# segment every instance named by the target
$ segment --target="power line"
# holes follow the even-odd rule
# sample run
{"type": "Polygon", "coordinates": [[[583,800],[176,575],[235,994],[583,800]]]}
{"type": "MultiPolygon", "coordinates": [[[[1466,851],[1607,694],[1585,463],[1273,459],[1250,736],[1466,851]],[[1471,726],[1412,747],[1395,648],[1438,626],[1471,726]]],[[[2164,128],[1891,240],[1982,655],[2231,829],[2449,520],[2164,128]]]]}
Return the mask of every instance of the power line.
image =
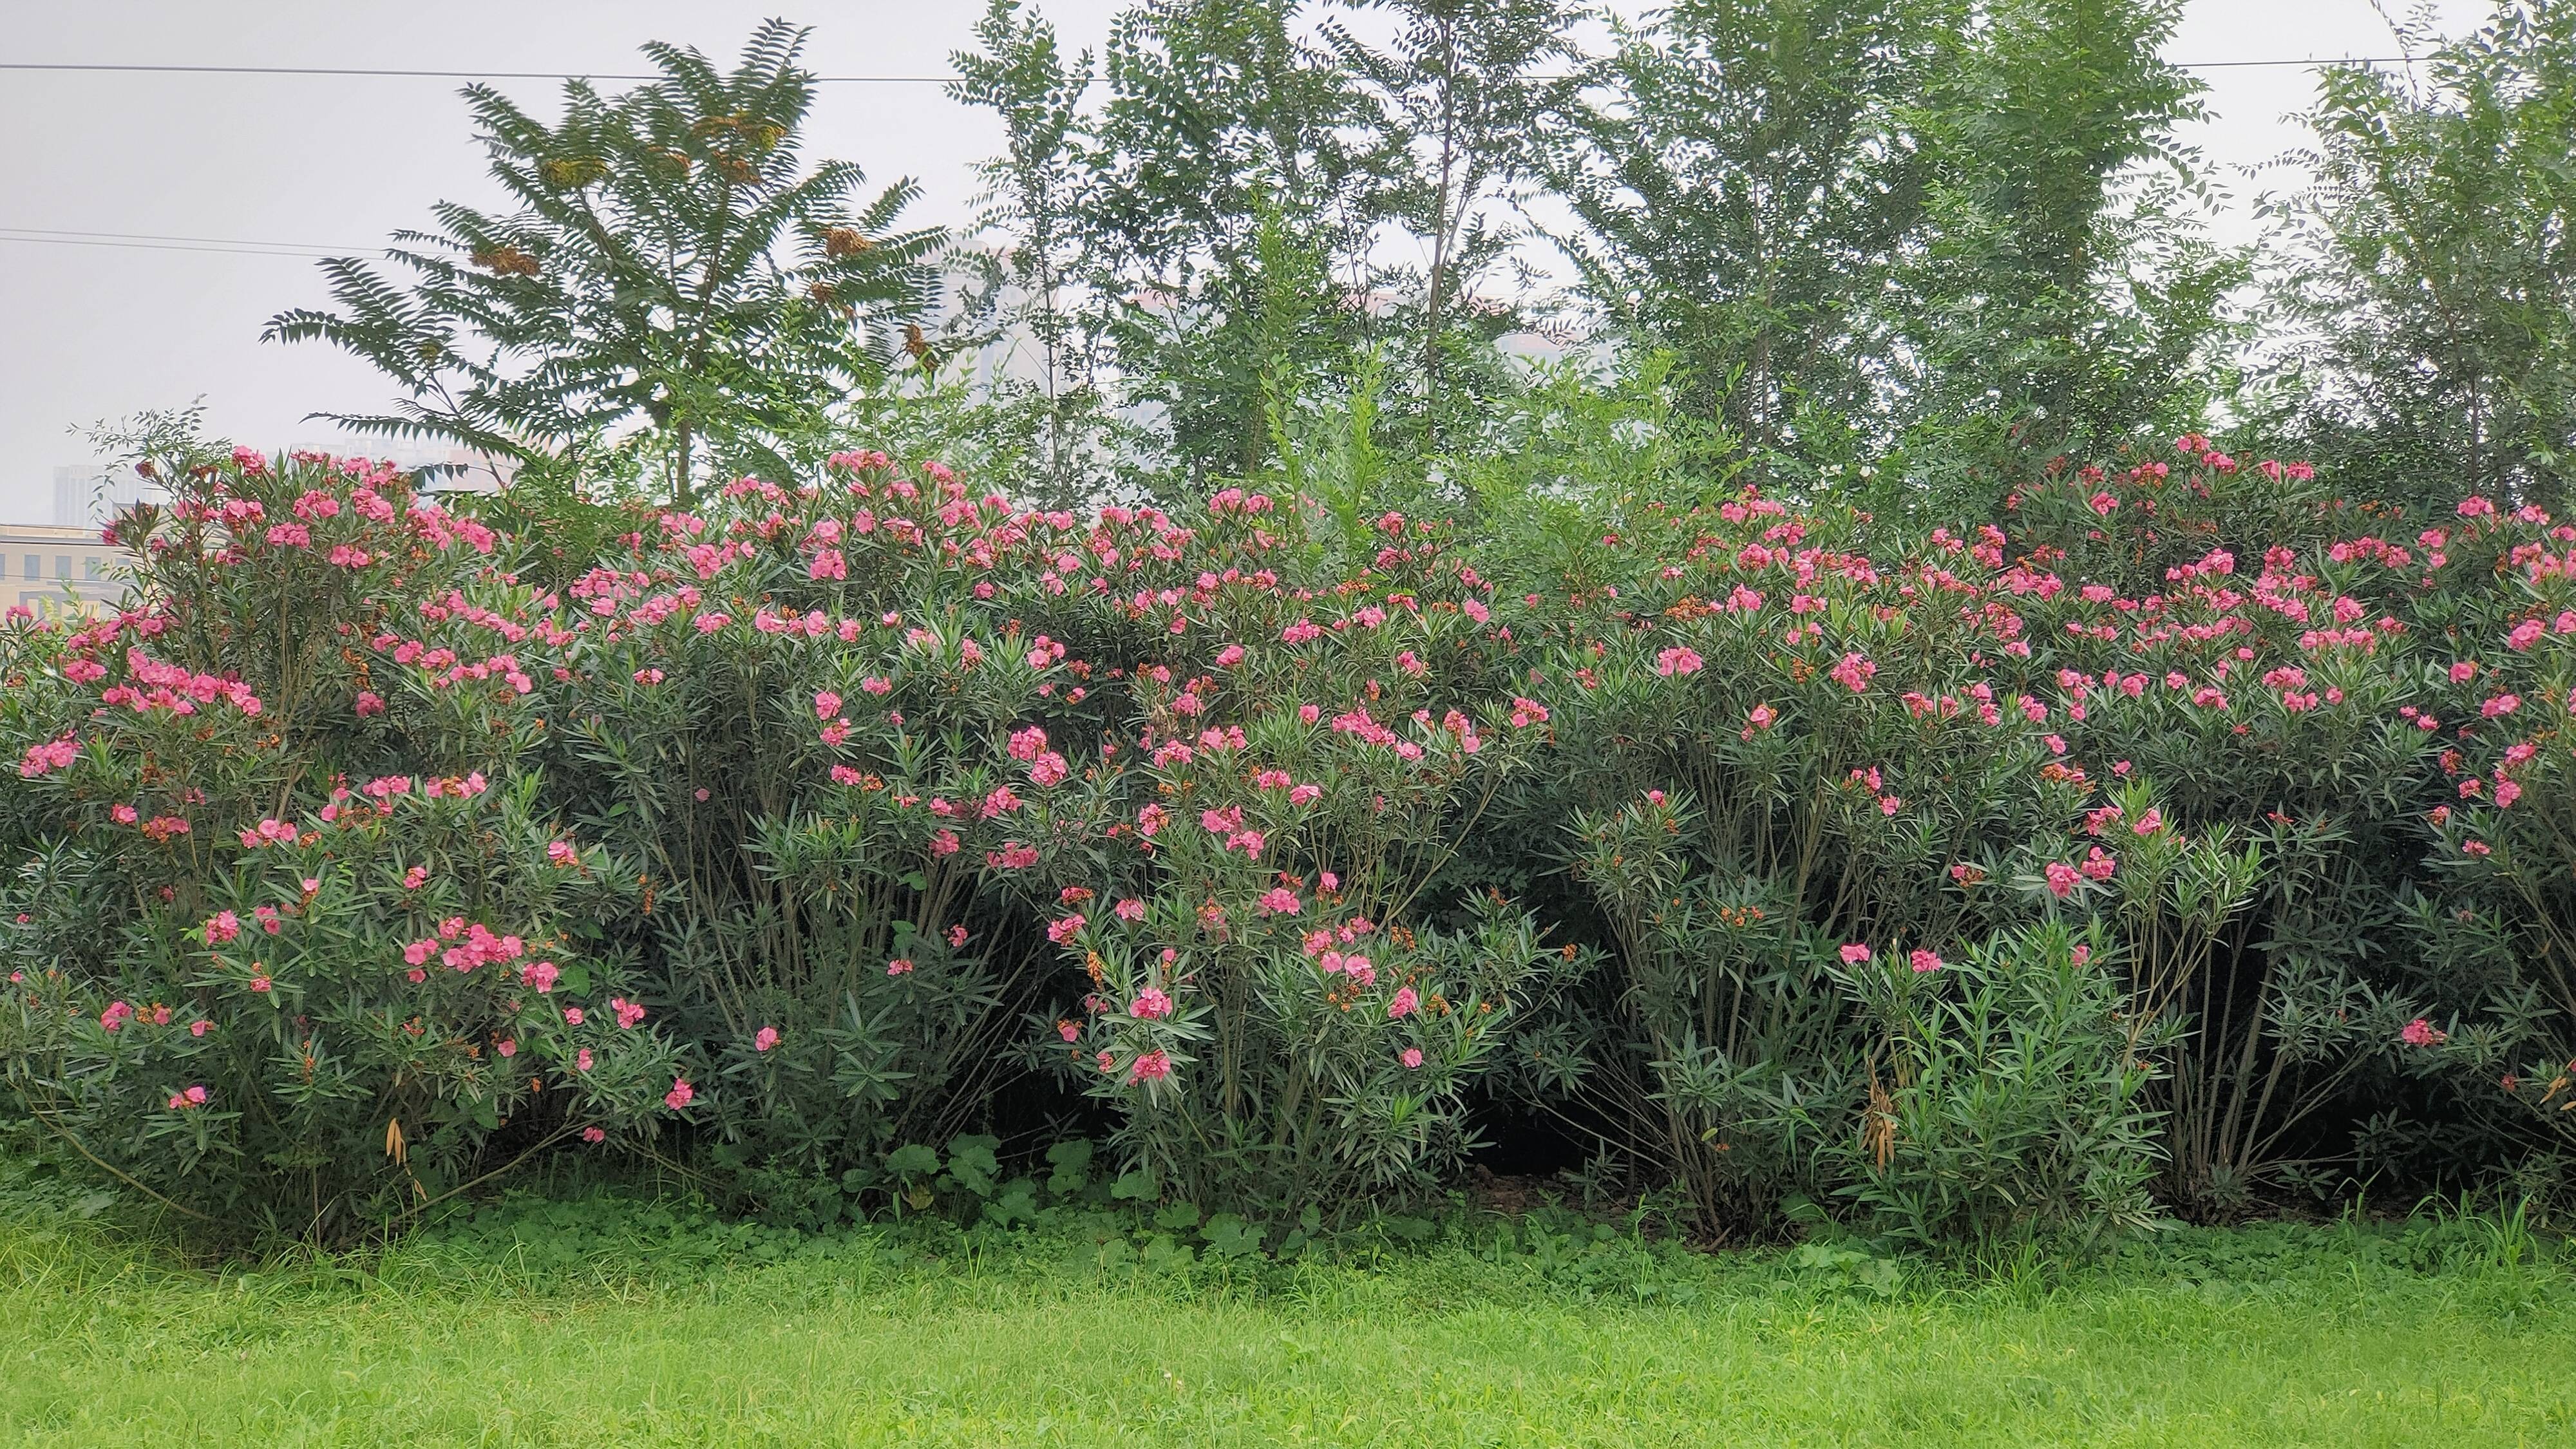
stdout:
{"type": "Polygon", "coordinates": [[[2425,57],[2402,56],[2352,56],[2336,58],[2302,60],[2270,59],[2172,63],[2176,69],[2193,70],[2236,68],[2291,67],[2320,69],[2346,65],[2377,64],[2414,64],[2425,57]]]}
{"type": "MultiPolygon", "coordinates": [[[[476,80],[576,80],[638,82],[664,79],[657,74],[633,73],[226,65],[0,62],[0,71],[78,73],[180,74],[476,80]]],[[[2322,59],[2255,59],[2173,63],[2177,69],[2292,68],[2319,69],[2362,64],[2413,64],[2420,56],[2348,56],[2322,59]]],[[[952,74],[879,74],[875,75],[816,75],[810,79],[819,84],[949,84],[963,78],[952,74]]]]}
{"type": "Polygon", "coordinates": [[[290,249],[244,245],[206,245],[159,241],[14,234],[0,229],[0,243],[16,243],[154,250],[237,256],[272,256],[311,260],[346,254],[319,248],[290,249]]]}
{"type": "Polygon", "coordinates": [[[154,234],[145,234],[0,226],[0,239],[37,241],[132,242],[160,245],[175,244],[201,245],[227,249],[342,255],[378,249],[374,247],[333,248],[311,243],[154,234]]]}
{"type": "MultiPolygon", "coordinates": [[[[591,80],[608,81],[652,81],[666,78],[657,74],[632,73],[376,68],[251,66],[102,63],[18,63],[0,63],[0,70],[12,71],[304,76],[340,76],[374,78],[591,80]]],[[[825,83],[943,84],[960,78],[952,75],[819,75],[811,79],[825,83]]]]}

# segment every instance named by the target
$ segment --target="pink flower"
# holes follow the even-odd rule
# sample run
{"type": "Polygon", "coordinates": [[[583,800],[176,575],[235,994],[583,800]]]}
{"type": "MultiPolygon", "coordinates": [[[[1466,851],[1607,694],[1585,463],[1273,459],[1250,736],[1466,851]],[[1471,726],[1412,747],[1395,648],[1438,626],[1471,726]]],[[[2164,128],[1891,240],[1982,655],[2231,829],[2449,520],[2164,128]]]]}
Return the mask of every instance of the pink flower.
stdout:
{"type": "Polygon", "coordinates": [[[1114,908],[1114,913],[1122,920],[1132,923],[1140,921],[1146,916],[1146,905],[1141,899],[1129,898],[1120,900],[1114,908]]]}
{"type": "Polygon", "coordinates": [[[581,1138],[585,1143],[596,1144],[604,1141],[605,1133],[603,1129],[596,1126],[584,1128],[581,1134],[581,1138]]]}
{"type": "Polygon", "coordinates": [[[763,1025],[755,1034],[753,1044],[755,1052],[764,1053],[774,1048],[780,1040],[780,1034],[774,1026],[763,1025]]]}
{"type": "Polygon", "coordinates": [[[593,1069],[594,1061],[593,1054],[588,1047],[578,1048],[575,1057],[576,1070],[585,1073],[593,1069]]]}
{"type": "Polygon", "coordinates": [[[631,1029],[642,1021],[648,1012],[642,1005],[630,1002],[621,997],[613,997],[609,1002],[620,1030],[631,1029]]]}
{"type": "Polygon", "coordinates": [[[1697,673],[1704,667],[1704,658],[1694,650],[1679,645],[1660,650],[1657,656],[1657,674],[1664,677],[1685,676],[1697,673]]]}
{"type": "Polygon", "coordinates": [[[1943,969],[1946,964],[1940,956],[1928,949],[1916,948],[1909,953],[1909,965],[1915,974],[1925,974],[1943,969]]]}
{"type": "Polygon", "coordinates": [[[241,926],[239,918],[233,911],[225,910],[218,913],[204,924],[203,934],[206,945],[213,946],[228,943],[240,936],[241,926]]]}
{"type": "Polygon", "coordinates": [[[2116,858],[2107,854],[2097,846],[2091,849],[2087,858],[2079,867],[2082,874],[2096,881],[2108,880],[2116,871],[2116,858]]]}
{"type": "Polygon", "coordinates": [[[77,757],[77,747],[69,734],[55,740],[28,748],[23,755],[19,772],[23,778],[36,778],[52,770],[69,766],[77,757]]]}
{"type": "Polygon", "coordinates": [[[1168,1054],[1158,1049],[1140,1054],[1131,1069],[1130,1082],[1145,1082],[1165,1079],[1171,1074],[1171,1064],[1168,1054]]]}
{"type": "Polygon", "coordinates": [[[1406,986],[1399,989],[1388,1004],[1388,1019],[1401,1019],[1419,1011],[1419,998],[1413,986],[1406,986]]]}
{"type": "Polygon", "coordinates": [[[894,958],[887,963],[886,973],[889,977],[900,976],[914,971],[914,964],[909,958],[894,958]]]}
{"type": "Polygon", "coordinates": [[[1060,945],[1072,940],[1086,925],[1086,917],[1075,912],[1050,923],[1046,931],[1050,941],[1060,945]]]}
{"type": "Polygon", "coordinates": [[[128,1002],[120,999],[112,1002],[101,1014],[99,1020],[103,1030],[110,1033],[118,1031],[134,1014],[134,1010],[128,1002]]]}
{"type": "Polygon", "coordinates": [[[2055,896],[2062,899],[2069,895],[2082,878],[2078,870],[2073,866],[2061,861],[2052,861],[2046,865],[2044,873],[2048,890],[2055,896]]]}
{"type": "Polygon", "coordinates": [[[274,819],[264,819],[256,825],[239,832],[240,841],[245,848],[256,849],[269,844],[293,845],[298,839],[298,828],[290,823],[274,819]]]}
{"type": "Polygon", "coordinates": [[[1400,1055],[1400,1060],[1403,1066],[1408,1069],[1419,1069],[1424,1062],[1424,1055],[1420,1048],[1407,1048],[1400,1055]]]}
{"type": "Polygon", "coordinates": [[[1858,653],[1849,653],[1828,672],[1854,694],[1865,692],[1869,680],[1877,673],[1877,665],[1858,653]]]}
{"type": "Polygon", "coordinates": [[[2092,952],[2091,947],[2087,944],[2077,944],[2071,950],[2071,960],[2075,966],[2082,967],[2089,963],[2092,952]]]}
{"type": "Polygon", "coordinates": [[[2155,834],[2162,828],[2163,822],[2159,808],[2151,807],[2133,823],[2132,828],[2135,835],[2142,837],[2155,834]]]}
{"type": "Polygon", "coordinates": [[[1265,913],[1283,915],[1297,915],[1301,909],[1301,903],[1293,891],[1283,886],[1273,888],[1256,901],[1256,908],[1265,913]]]}
{"type": "Polygon", "coordinates": [[[522,979],[540,994],[550,993],[560,976],[559,968],[550,959],[532,963],[522,970],[522,979]]]}
{"type": "Polygon", "coordinates": [[[1129,1015],[1139,1020],[1155,1020],[1169,1017],[1173,1010],[1173,1003],[1170,997],[1158,988],[1149,987],[1142,990],[1128,1008],[1129,1015]]]}
{"type": "Polygon", "coordinates": [[[547,844],[546,854],[550,863],[558,868],[570,868],[579,865],[580,857],[579,849],[567,841],[557,840],[547,844]]]}
{"type": "Polygon", "coordinates": [[[1867,962],[1872,959],[1872,950],[1868,945],[1860,943],[1846,943],[1840,947],[1840,958],[1847,965],[1855,965],[1867,962]]]}
{"type": "Polygon", "coordinates": [[[678,1078],[663,1099],[666,1107],[676,1112],[688,1106],[695,1096],[694,1087],[684,1078],[678,1078]]]}
{"type": "Polygon", "coordinates": [[[2432,1026],[2427,1019],[2418,1017],[2407,1024],[2400,1033],[2400,1039],[2404,1044],[2415,1047],[2427,1047],[2439,1045],[2447,1040],[2447,1033],[2432,1026]]]}

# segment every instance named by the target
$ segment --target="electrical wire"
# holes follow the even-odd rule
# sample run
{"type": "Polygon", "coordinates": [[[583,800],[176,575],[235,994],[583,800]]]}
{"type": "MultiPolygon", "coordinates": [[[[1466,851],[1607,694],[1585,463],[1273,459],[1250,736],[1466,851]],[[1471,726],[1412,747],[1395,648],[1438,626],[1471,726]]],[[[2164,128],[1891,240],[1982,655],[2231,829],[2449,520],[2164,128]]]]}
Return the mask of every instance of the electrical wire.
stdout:
{"type": "Polygon", "coordinates": [[[311,243],[189,236],[0,226],[0,240],[21,240],[34,242],[129,243],[168,246],[184,245],[210,249],[243,251],[250,254],[315,255],[346,255],[378,249],[374,247],[333,248],[311,243]]]}
{"type": "MultiPolygon", "coordinates": [[[[303,77],[648,81],[662,77],[633,73],[567,72],[117,63],[0,62],[0,71],[23,72],[244,75],[303,77]]],[[[319,257],[362,255],[379,249],[372,247],[329,248],[310,244],[164,235],[0,227],[0,241],[262,256],[319,257]]],[[[2318,69],[2361,64],[2413,64],[2416,56],[2353,56],[2327,59],[2256,59],[2174,63],[2183,70],[2292,67],[2318,69]]],[[[946,84],[961,78],[951,75],[817,75],[816,83],[853,84],[946,84]]]]}
{"type": "MultiPolygon", "coordinates": [[[[595,80],[600,81],[646,81],[664,79],[662,75],[635,73],[328,67],[111,63],[64,63],[0,62],[0,70],[12,71],[305,76],[337,76],[371,78],[595,80]]],[[[811,77],[821,83],[941,84],[959,78],[946,75],[831,75],[811,77]]]]}
{"type": "MultiPolygon", "coordinates": [[[[0,71],[78,73],[180,74],[489,80],[575,80],[637,82],[664,79],[656,74],[632,73],[386,68],[114,63],[0,62],[0,71]]],[[[2413,64],[2419,56],[2348,56],[2317,59],[2252,59],[2173,63],[2176,69],[2195,70],[2247,68],[2322,68],[2367,64],[2413,64]]],[[[880,74],[876,75],[816,75],[810,78],[818,84],[950,84],[963,78],[952,74],[880,74]]]]}
{"type": "Polygon", "coordinates": [[[15,235],[0,229],[0,243],[12,243],[119,248],[251,257],[283,257],[304,260],[316,260],[346,253],[335,253],[320,249],[291,250],[237,246],[200,245],[144,241],[22,235],[15,235]]]}

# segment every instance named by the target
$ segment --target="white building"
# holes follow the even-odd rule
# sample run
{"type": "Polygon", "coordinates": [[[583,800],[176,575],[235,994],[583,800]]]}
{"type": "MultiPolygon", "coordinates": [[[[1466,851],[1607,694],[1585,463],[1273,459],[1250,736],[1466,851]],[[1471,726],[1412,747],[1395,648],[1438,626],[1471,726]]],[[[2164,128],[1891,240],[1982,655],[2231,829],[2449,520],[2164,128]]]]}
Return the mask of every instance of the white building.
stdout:
{"type": "Polygon", "coordinates": [[[166,496],[162,487],[127,468],[98,463],[57,466],[53,471],[54,485],[53,525],[66,528],[95,528],[139,501],[157,501],[166,496]]]}

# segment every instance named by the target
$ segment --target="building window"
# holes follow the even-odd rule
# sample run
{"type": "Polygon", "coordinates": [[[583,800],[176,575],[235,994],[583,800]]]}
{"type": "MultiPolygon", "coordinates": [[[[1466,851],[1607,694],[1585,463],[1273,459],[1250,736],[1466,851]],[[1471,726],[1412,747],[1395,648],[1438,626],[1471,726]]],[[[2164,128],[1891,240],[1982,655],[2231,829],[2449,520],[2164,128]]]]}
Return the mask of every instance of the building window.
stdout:
{"type": "Polygon", "coordinates": [[[104,576],[104,561],[96,556],[90,556],[83,559],[85,572],[84,577],[88,580],[98,580],[104,576]]]}
{"type": "Polygon", "coordinates": [[[24,566],[24,577],[30,580],[40,579],[42,575],[42,561],[39,555],[25,555],[23,560],[24,566]]]}
{"type": "Polygon", "coordinates": [[[67,581],[71,578],[71,560],[69,556],[57,556],[55,560],[55,578],[67,581]]]}

